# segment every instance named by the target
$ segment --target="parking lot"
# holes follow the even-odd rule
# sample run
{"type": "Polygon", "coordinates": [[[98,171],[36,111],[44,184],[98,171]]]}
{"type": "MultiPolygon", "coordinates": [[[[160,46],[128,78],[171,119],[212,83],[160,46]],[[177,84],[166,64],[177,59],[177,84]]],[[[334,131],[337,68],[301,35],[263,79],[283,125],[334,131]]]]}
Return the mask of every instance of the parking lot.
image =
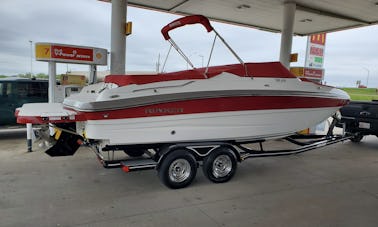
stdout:
{"type": "Polygon", "coordinates": [[[294,156],[277,157],[250,159],[240,164],[235,176],[229,183],[215,184],[207,180],[200,169],[194,182],[187,189],[171,190],[161,184],[155,171],[151,170],[129,173],[125,173],[118,169],[105,169],[98,163],[94,154],[87,147],[82,147],[75,156],[52,158],[41,152],[27,153],[23,130],[16,132],[0,133],[0,226],[231,226],[378,226],[378,139],[373,136],[366,137],[361,143],[344,142],[294,156]]]}

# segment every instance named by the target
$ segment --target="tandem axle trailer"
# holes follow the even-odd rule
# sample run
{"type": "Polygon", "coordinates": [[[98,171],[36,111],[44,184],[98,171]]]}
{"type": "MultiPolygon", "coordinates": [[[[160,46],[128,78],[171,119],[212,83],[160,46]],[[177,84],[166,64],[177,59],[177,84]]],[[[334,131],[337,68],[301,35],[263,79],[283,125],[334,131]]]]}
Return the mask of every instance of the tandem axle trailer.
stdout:
{"type": "Polygon", "coordinates": [[[334,135],[333,130],[336,125],[341,126],[345,129],[345,125],[339,122],[338,118],[334,117],[329,127],[328,132],[324,135],[305,135],[295,134],[279,140],[280,144],[279,149],[264,149],[265,145],[270,142],[268,140],[234,141],[217,141],[153,144],[124,145],[118,144],[119,145],[102,144],[98,141],[90,140],[86,140],[80,135],[75,132],[75,125],[68,124],[54,125],[59,135],[55,144],[45,152],[51,156],[65,156],[74,154],[82,143],[92,148],[101,164],[106,168],[121,168],[124,172],[129,172],[150,169],[156,169],[159,177],[164,184],[173,189],[186,187],[192,182],[196,175],[198,167],[201,166],[204,174],[208,179],[216,183],[221,183],[229,181],[234,175],[237,168],[237,164],[247,159],[254,158],[293,155],[330,145],[350,139],[353,139],[356,135],[349,133],[345,134],[344,132],[340,135],[334,135]]]}
{"type": "Polygon", "coordinates": [[[281,139],[282,145],[291,145],[291,147],[284,149],[265,149],[264,146],[268,141],[264,140],[259,140],[239,142],[233,141],[223,141],[165,144],[143,145],[107,145],[100,150],[98,145],[91,145],[100,163],[106,168],[120,168],[126,172],[130,172],[151,169],[156,169],[160,180],[167,186],[174,189],[186,187],[192,182],[196,175],[197,169],[201,166],[205,176],[214,183],[221,183],[229,181],[235,174],[237,167],[237,163],[252,158],[268,157],[294,155],[344,141],[352,138],[356,135],[351,134],[333,135],[333,129],[337,121],[333,121],[326,135],[301,135],[297,134],[281,139]],[[127,154],[127,158],[121,159],[116,157],[117,151],[123,151],[127,154]]]}

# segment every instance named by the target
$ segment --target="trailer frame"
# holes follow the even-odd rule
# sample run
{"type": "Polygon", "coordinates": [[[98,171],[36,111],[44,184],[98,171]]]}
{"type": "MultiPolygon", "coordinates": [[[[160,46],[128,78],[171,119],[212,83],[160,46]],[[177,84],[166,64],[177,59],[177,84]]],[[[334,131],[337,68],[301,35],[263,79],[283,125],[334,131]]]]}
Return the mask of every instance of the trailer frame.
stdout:
{"type": "Polygon", "coordinates": [[[326,134],[322,135],[306,135],[296,134],[280,139],[296,146],[296,148],[264,150],[265,139],[245,141],[216,141],[194,142],[188,142],[165,144],[122,145],[106,145],[100,149],[98,145],[92,144],[91,146],[101,164],[106,168],[121,168],[124,172],[128,172],[152,169],[156,169],[160,178],[165,185],[171,188],[180,188],[188,186],[194,177],[192,175],[189,182],[184,181],[183,183],[171,181],[173,172],[172,168],[173,162],[171,159],[183,161],[178,171],[183,173],[191,168],[195,173],[197,167],[202,166],[205,176],[215,183],[221,183],[230,180],[233,176],[236,169],[236,162],[241,162],[251,158],[272,157],[281,156],[294,155],[320,148],[344,141],[352,138],[356,135],[347,133],[346,135],[344,129],[342,135],[334,135],[333,130],[336,125],[341,126],[345,129],[345,125],[339,122],[338,118],[334,117],[326,134]],[[124,159],[115,159],[114,152],[122,150],[126,152],[135,149],[140,149],[144,150],[143,154],[139,157],[128,157],[124,159]],[[215,169],[226,168],[231,168],[228,175],[217,178],[215,169]],[[253,144],[258,146],[257,150],[246,146],[253,144]],[[224,167],[222,162],[229,163],[224,167]],[[195,168],[191,163],[195,160],[195,168]],[[219,153],[219,155],[214,155],[214,153],[219,153]],[[220,163],[219,158],[223,158],[220,163]],[[171,162],[166,164],[167,160],[171,162]],[[103,154],[107,151],[107,155],[103,154]]]}

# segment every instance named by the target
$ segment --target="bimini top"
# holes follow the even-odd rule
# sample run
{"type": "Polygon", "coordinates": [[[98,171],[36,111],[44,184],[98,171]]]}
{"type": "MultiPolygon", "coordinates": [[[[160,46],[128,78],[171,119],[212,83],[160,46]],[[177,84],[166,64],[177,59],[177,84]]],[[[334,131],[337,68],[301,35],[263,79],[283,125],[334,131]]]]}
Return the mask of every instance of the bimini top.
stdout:
{"type": "MultiPolygon", "coordinates": [[[[245,63],[245,65],[239,64],[235,64],[209,67],[206,74],[207,78],[210,78],[220,74],[220,73],[225,72],[240,76],[246,76],[246,71],[248,72],[248,76],[253,77],[263,77],[286,78],[297,78],[279,62],[265,62],[263,63],[245,63]]],[[[176,72],[168,73],[162,73],[154,75],[110,75],[106,76],[104,82],[117,84],[119,86],[125,86],[131,84],[136,84],[138,85],[156,82],[176,80],[205,79],[204,73],[207,68],[199,68],[197,69],[180,71],[176,72]]]]}

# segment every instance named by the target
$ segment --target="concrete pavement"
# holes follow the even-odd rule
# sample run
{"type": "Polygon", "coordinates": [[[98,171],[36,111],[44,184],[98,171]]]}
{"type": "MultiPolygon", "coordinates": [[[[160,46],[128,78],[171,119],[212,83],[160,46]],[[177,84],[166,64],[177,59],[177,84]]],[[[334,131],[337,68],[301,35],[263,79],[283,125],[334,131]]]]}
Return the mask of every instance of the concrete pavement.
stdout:
{"type": "MultiPolygon", "coordinates": [[[[161,184],[154,170],[126,173],[118,169],[104,169],[97,161],[94,154],[87,148],[81,148],[75,156],[52,158],[40,152],[26,153],[26,142],[21,133],[13,136],[0,136],[0,226],[181,226],[330,226],[378,226],[378,138],[371,136],[367,137],[359,144],[348,142],[337,144],[294,156],[251,159],[240,164],[235,176],[229,183],[215,184],[207,180],[200,169],[194,182],[187,189],[171,190],[161,184]]],[[[280,145],[275,141],[274,147],[280,145]]]]}

